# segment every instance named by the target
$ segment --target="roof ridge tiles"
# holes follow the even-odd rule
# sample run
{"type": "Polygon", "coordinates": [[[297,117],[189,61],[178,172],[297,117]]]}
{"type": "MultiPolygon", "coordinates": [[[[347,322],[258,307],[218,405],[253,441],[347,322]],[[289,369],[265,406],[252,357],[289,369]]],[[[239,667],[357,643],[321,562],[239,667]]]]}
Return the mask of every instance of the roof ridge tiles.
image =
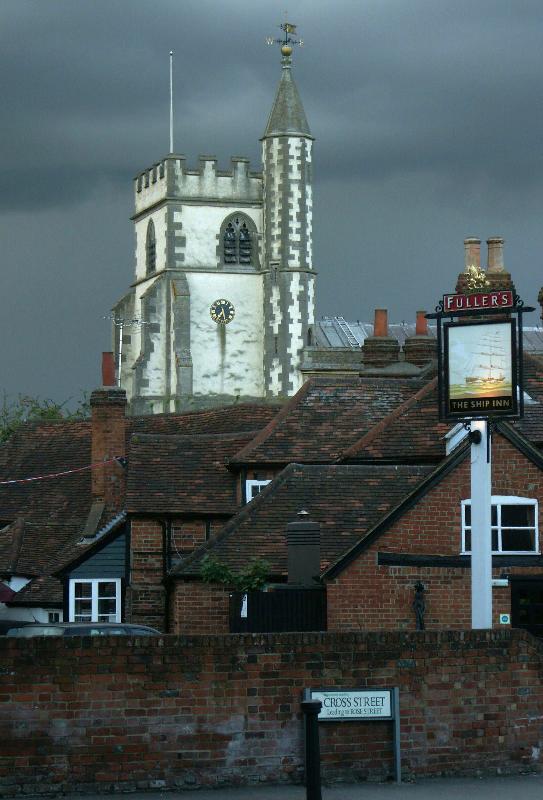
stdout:
{"type": "Polygon", "coordinates": [[[130,441],[138,443],[141,439],[145,442],[156,441],[168,441],[205,440],[210,439],[227,441],[242,438],[246,438],[254,433],[255,435],[261,430],[259,428],[252,430],[216,433],[212,432],[187,434],[165,433],[145,433],[135,432],[131,434],[130,441]]]}
{"type": "Polygon", "coordinates": [[[408,398],[372,428],[363,436],[347,449],[336,459],[334,463],[339,464],[345,459],[353,456],[371,442],[387,428],[392,423],[398,419],[430,392],[434,389],[437,384],[437,378],[436,376],[412,396],[408,398]]]}

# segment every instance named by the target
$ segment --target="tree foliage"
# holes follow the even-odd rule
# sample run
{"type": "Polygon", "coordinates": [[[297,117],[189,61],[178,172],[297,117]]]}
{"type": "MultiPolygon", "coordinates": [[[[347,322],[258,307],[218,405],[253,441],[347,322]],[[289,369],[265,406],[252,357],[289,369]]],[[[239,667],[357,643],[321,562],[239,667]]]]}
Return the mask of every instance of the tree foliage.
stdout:
{"type": "Polygon", "coordinates": [[[89,403],[86,395],[81,399],[73,410],[68,408],[69,400],[61,403],[48,399],[43,399],[28,395],[19,395],[15,400],[11,400],[4,394],[0,408],[0,443],[7,441],[12,434],[22,425],[27,422],[34,422],[66,419],[71,420],[89,417],[89,403]]]}
{"type": "Polygon", "coordinates": [[[270,564],[264,560],[257,558],[248,563],[246,567],[236,573],[231,570],[228,566],[214,556],[205,556],[202,563],[200,572],[203,580],[208,583],[220,583],[228,585],[239,591],[243,592],[261,589],[265,583],[270,570],[270,564]]]}

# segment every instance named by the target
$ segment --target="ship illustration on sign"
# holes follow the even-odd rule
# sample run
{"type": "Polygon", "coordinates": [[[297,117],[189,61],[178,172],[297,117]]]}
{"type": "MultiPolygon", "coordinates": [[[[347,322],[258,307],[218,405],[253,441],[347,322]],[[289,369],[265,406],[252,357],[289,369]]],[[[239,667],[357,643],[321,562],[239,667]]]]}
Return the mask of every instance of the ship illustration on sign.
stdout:
{"type": "Polygon", "coordinates": [[[449,372],[449,390],[451,399],[470,398],[501,397],[512,393],[512,366],[511,329],[508,325],[488,323],[484,325],[464,326],[450,329],[449,372]]]}
{"type": "Polygon", "coordinates": [[[499,332],[482,337],[482,345],[485,349],[481,350],[478,354],[482,363],[476,364],[474,371],[478,374],[466,376],[465,381],[466,385],[471,385],[494,387],[498,387],[506,382],[505,369],[505,350],[501,344],[499,332]]]}

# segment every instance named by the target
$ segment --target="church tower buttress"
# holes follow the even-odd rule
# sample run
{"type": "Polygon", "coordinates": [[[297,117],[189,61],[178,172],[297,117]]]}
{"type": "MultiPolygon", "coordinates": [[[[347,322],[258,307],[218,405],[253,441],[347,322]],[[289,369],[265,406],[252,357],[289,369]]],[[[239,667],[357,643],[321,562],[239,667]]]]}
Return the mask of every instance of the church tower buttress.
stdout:
{"type": "Polygon", "coordinates": [[[282,47],[282,73],[275,99],[262,140],[263,184],[263,244],[265,269],[264,284],[264,370],[267,397],[293,395],[302,385],[300,363],[304,346],[311,342],[314,319],[314,277],[312,254],[312,152],[313,140],[298,91],[291,73],[291,52],[287,32],[286,40],[282,47]]]}

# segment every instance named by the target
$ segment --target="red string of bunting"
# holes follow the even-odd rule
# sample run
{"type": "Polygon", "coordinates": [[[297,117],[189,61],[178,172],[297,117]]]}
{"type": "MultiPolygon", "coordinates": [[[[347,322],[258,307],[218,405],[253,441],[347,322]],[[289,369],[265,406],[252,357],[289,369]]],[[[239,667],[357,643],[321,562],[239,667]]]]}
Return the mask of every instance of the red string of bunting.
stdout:
{"type": "Polygon", "coordinates": [[[26,483],[36,481],[60,477],[107,465],[116,462],[123,465],[124,459],[121,457],[115,457],[110,459],[85,466],[80,468],[33,477],[4,481],[0,481],[0,486],[26,483]]]}

